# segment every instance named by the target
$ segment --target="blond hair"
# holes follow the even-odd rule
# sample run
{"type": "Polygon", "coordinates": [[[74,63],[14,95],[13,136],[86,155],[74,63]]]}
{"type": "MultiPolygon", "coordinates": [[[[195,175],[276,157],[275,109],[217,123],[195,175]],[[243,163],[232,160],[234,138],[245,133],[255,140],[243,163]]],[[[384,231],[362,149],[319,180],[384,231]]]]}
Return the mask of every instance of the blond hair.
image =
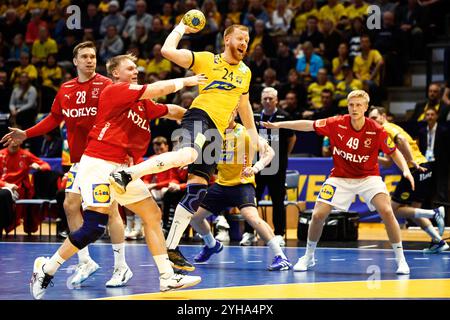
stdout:
{"type": "Polygon", "coordinates": [[[137,61],[137,57],[135,55],[131,54],[123,54],[125,55],[121,55],[115,56],[109,59],[106,63],[106,67],[108,74],[112,76],[112,72],[118,67],[123,60],[128,59],[135,63],[137,61]]]}
{"type": "Polygon", "coordinates": [[[363,90],[354,90],[350,92],[347,97],[347,100],[349,100],[352,98],[364,98],[366,101],[367,105],[369,104],[370,98],[367,92],[363,90]]]}
{"type": "Polygon", "coordinates": [[[229,35],[233,33],[235,29],[240,29],[238,30],[244,31],[248,33],[249,33],[249,28],[246,26],[237,24],[233,24],[225,29],[224,34],[224,38],[229,35]]]}

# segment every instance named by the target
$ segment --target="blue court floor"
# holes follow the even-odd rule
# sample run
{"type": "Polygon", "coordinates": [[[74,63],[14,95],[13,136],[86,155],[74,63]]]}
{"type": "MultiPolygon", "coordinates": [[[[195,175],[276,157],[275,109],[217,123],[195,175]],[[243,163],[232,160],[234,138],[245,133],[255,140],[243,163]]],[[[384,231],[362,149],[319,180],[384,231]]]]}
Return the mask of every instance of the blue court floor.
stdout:
{"type": "MultiPolygon", "coordinates": [[[[256,246],[249,247],[225,246],[221,253],[212,257],[207,263],[195,264],[196,269],[192,274],[202,276],[202,283],[187,290],[176,291],[176,297],[182,299],[215,299],[219,297],[226,299],[265,298],[271,299],[322,298],[384,298],[429,298],[450,299],[450,252],[434,255],[423,254],[421,250],[406,250],[405,254],[411,269],[410,276],[399,276],[395,274],[396,265],[392,250],[381,249],[345,248],[318,248],[316,252],[316,265],[311,271],[303,272],[284,271],[280,272],[270,272],[265,270],[272,258],[269,248],[256,246]],[[374,291],[356,293],[362,287],[370,289],[381,288],[374,296],[374,291]],[[335,292],[331,297],[329,290],[335,292]],[[408,283],[408,290],[403,286],[408,283]],[[278,288],[275,292],[270,288],[278,288]],[[319,291],[321,285],[324,291],[319,291]]],[[[54,285],[47,290],[45,300],[72,300],[105,298],[136,299],[171,299],[170,295],[159,293],[158,273],[152,257],[144,244],[127,244],[126,249],[127,262],[135,275],[125,288],[106,288],[104,283],[110,279],[113,268],[113,258],[112,247],[104,242],[89,246],[90,255],[102,267],[79,288],[71,288],[67,283],[77,262],[76,256],[65,263],[53,279],[54,285]]],[[[0,242],[0,277],[2,281],[0,299],[17,300],[30,300],[29,285],[34,259],[39,256],[51,256],[59,246],[59,243],[34,243],[0,242]]],[[[286,247],[285,251],[293,265],[304,252],[304,248],[286,247]]],[[[191,262],[197,252],[201,249],[201,245],[182,245],[181,250],[191,262]]]]}

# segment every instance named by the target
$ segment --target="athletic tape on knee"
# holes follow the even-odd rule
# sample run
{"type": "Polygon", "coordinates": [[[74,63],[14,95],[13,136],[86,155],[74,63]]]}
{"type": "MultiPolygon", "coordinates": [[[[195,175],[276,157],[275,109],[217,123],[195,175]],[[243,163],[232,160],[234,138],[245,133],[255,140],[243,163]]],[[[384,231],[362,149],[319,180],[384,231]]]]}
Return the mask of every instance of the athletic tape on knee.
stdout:
{"type": "Polygon", "coordinates": [[[193,214],[197,211],[207,192],[207,185],[201,184],[191,184],[187,186],[186,194],[180,202],[180,205],[193,214]]]}
{"type": "Polygon", "coordinates": [[[81,250],[89,244],[94,242],[102,236],[106,228],[108,221],[109,216],[107,214],[103,214],[88,210],[84,212],[83,219],[84,219],[83,224],[78,230],[69,234],[69,239],[74,246],[81,250]]]}

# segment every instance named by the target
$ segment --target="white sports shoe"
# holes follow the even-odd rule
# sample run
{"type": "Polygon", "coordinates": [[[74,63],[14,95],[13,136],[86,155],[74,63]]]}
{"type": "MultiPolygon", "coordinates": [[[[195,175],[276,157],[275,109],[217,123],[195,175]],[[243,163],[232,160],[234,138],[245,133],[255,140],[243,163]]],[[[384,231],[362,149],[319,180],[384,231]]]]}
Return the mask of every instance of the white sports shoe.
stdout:
{"type": "Polygon", "coordinates": [[[162,292],[182,289],[194,286],[201,282],[201,277],[197,276],[192,276],[174,273],[170,278],[166,279],[160,277],[160,291],[162,292]]]}
{"type": "Polygon", "coordinates": [[[257,238],[255,234],[253,233],[245,232],[239,244],[242,246],[251,246],[253,242],[254,243],[257,242],[257,238]]]}
{"type": "Polygon", "coordinates": [[[305,255],[298,259],[298,261],[294,266],[293,270],[296,271],[306,271],[314,266],[315,266],[315,262],[314,257],[313,257],[305,255]]]}
{"type": "Polygon", "coordinates": [[[86,280],[99,269],[99,265],[93,260],[89,258],[89,261],[84,263],[79,263],[76,267],[75,271],[72,277],[71,276],[70,284],[73,286],[77,286],[79,285],[86,280]]]}
{"type": "Polygon", "coordinates": [[[120,287],[126,285],[129,280],[133,277],[133,274],[131,270],[128,266],[124,267],[118,268],[115,269],[111,278],[108,282],[105,283],[106,287],[120,287]]]}
{"type": "Polygon", "coordinates": [[[406,275],[410,274],[410,269],[406,261],[407,260],[402,260],[398,262],[398,267],[395,274],[406,275]]]}
{"type": "Polygon", "coordinates": [[[34,299],[41,300],[45,294],[47,288],[50,283],[51,287],[53,285],[51,281],[54,277],[47,274],[43,272],[43,267],[50,258],[43,257],[39,257],[34,261],[33,272],[32,277],[30,283],[30,292],[34,299]]]}
{"type": "Polygon", "coordinates": [[[219,228],[218,231],[217,236],[216,234],[215,239],[221,242],[229,242],[230,240],[230,238],[229,233],[227,229],[219,228]]]}
{"type": "Polygon", "coordinates": [[[223,215],[219,215],[214,222],[216,224],[216,228],[220,228],[229,229],[230,227],[227,220],[226,219],[223,215]]]}
{"type": "Polygon", "coordinates": [[[279,235],[276,235],[275,238],[277,242],[278,242],[280,247],[285,247],[286,244],[283,236],[279,235]]]}
{"type": "Polygon", "coordinates": [[[144,237],[144,235],[142,229],[141,230],[137,230],[133,229],[126,237],[126,239],[137,240],[143,239],[144,237]]]}
{"type": "Polygon", "coordinates": [[[133,231],[132,229],[127,227],[126,229],[125,227],[125,233],[124,231],[125,235],[125,239],[129,239],[129,237],[132,231],[133,231]]]}

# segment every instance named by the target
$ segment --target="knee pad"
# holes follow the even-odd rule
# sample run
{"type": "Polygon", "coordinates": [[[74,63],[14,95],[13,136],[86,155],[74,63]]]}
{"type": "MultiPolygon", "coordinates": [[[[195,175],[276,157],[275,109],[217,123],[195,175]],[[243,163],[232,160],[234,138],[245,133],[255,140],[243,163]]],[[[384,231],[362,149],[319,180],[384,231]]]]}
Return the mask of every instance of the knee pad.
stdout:
{"type": "Polygon", "coordinates": [[[193,214],[197,211],[207,192],[207,185],[199,184],[191,184],[187,186],[186,194],[180,202],[180,205],[193,214]]]}
{"type": "Polygon", "coordinates": [[[82,226],[77,230],[69,234],[69,239],[74,246],[81,250],[89,244],[94,242],[102,236],[105,230],[108,223],[108,215],[99,213],[92,211],[85,211],[83,217],[84,221],[82,226]]]}

